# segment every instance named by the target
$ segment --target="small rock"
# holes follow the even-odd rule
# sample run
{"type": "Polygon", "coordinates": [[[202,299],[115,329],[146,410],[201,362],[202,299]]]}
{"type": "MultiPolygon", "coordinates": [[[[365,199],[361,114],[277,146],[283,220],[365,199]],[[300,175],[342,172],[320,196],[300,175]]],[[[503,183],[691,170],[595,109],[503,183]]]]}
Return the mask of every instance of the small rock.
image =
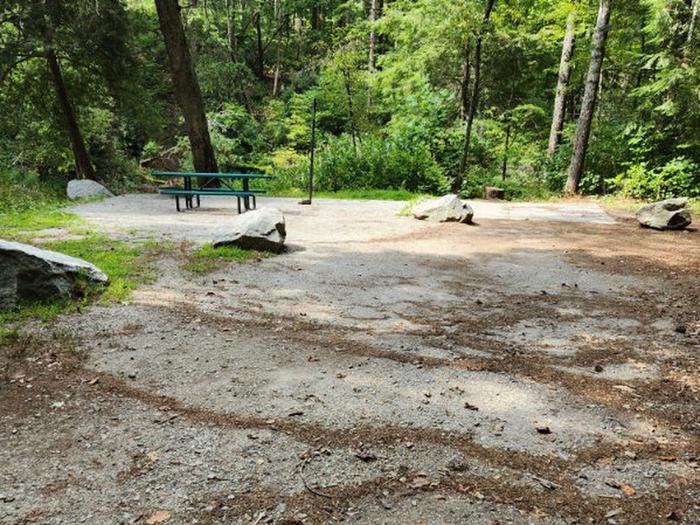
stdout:
{"type": "Polygon", "coordinates": [[[594,368],[595,372],[600,373],[604,371],[604,369],[602,365],[598,364],[596,364],[594,368]]]}
{"type": "Polygon", "coordinates": [[[547,426],[535,426],[537,433],[545,435],[551,434],[552,433],[551,429],[547,426]]]}
{"type": "Polygon", "coordinates": [[[674,330],[675,332],[681,334],[686,334],[687,332],[687,327],[684,325],[679,325],[674,328],[674,330]]]}

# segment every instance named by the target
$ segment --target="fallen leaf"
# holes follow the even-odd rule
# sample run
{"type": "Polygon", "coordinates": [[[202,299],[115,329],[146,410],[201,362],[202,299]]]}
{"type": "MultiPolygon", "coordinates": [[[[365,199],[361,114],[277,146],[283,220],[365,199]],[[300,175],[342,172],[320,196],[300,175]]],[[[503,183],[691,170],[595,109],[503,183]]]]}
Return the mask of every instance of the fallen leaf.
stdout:
{"type": "Polygon", "coordinates": [[[626,496],[631,497],[635,495],[636,493],[636,489],[632,486],[628,484],[622,484],[621,490],[626,496]]]}
{"type": "Polygon", "coordinates": [[[478,411],[479,409],[477,406],[473,405],[468,402],[465,402],[464,404],[464,408],[474,411],[478,411]]]}
{"type": "Polygon", "coordinates": [[[153,525],[163,523],[169,520],[171,516],[171,514],[169,511],[161,510],[156,512],[149,517],[146,522],[149,525],[153,525]]]}
{"type": "Polygon", "coordinates": [[[535,427],[537,432],[540,434],[551,434],[552,431],[551,430],[548,426],[539,426],[535,427]]]}
{"type": "Polygon", "coordinates": [[[302,410],[293,410],[288,413],[288,417],[300,416],[304,414],[304,411],[302,410]]]}

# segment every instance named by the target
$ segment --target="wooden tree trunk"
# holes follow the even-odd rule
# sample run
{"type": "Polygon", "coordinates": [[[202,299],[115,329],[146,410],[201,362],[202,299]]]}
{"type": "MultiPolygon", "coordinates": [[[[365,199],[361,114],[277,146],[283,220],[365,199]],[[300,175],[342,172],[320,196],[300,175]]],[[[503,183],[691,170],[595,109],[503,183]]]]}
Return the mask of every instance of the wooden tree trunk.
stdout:
{"type": "Polygon", "coordinates": [[[467,167],[470,143],[473,125],[479,98],[480,90],[481,62],[481,54],[483,35],[489,22],[492,10],[495,4],[495,0],[486,0],[484,17],[476,41],[474,53],[474,80],[467,118],[463,148],[459,171],[452,184],[452,193],[460,193],[464,175],[467,167]]]}
{"type": "MultiPolygon", "coordinates": [[[[373,24],[370,30],[369,49],[369,64],[368,68],[370,73],[374,72],[376,68],[376,58],[377,34],[373,24]]],[[[379,0],[371,0],[369,15],[370,24],[372,24],[379,18],[379,0]]]]}
{"type": "Polygon", "coordinates": [[[687,37],[686,41],[689,46],[692,41],[693,35],[696,22],[698,15],[700,0],[693,0],[691,7],[691,15],[687,37]]]}
{"type": "Polygon", "coordinates": [[[177,0],[156,0],[156,4],[160,25],[169,59],[171,73],[175,89],[176,98],[183,114],[191,146],[195,170],[199,172],[219,172],[212,146],[201,92],[191,58],[180,15],[180,8],[177,0]]]}
{"type": "Polygon", "coordinates": [[[66,131],[70,141],[75,161],[76,171],[78,178],[95,179],[96,175],[84,142],[83,138],[75,113],[74,109],[67,92],[60,65],[54,50],[47,51],[46,57],[52,82],[56,93],[58,104],[62,113],[66,131]]]}
{"type": "Polygon", "coordinates": [[[566,100],[571,73],[571,62],[573,55],[575,44],[575,15],[573,11],[568,15],[566,34],[563,42],[553,114],[548,146],[548,153],[550,156],[554,154],[561,140],[565,116],[566,100]]]}
{"type": "Polygon", "coordinates": [[[265,80],[264,69],[264,49],[262,36],[261,19],[261,14],[259,10],[255,15],[256,43],[256,53],[255,70],[257,77],[261,80],[265,80]]]}
{"type": "Polygon", "coordinates": [[[236,7],[232,0],[226,0],[225,4],[226,12],[227,36],[227,45],[230,57],[235,63],[237,54],[237,43],[235,31],[236,31],[235,24],[235,11],[236,7]]]}
{"type": "Polygon", "coordinates": [[[469,87],[471,79],[471,43],[468,43],[465,49],[465,58],[463,66],[462,77],[460,85],[460,115],[462,119],[466,121],[468,115],[469,103],[469,87]]]}
{"type": "Polygon", "coordinates": [[[602,68],[605,53],[607,37],[609,29],[610,11],[611,0],[600,0],[600,4],[592,43],[591,60],[588,71],[576,135],[565,188],[566,193],[572,194],[577,192],[583,172],[593,116],[595,111],[602,68]]]}
{"type": "Polygon", "coordinates": [[[357,131],[355,123],[355,117],[353,107],[353,96],[351,86],[351,80],[350,71],[347,69],[343,69],[343,75],[345,87],[347,98],[348,110],[348,114],[350,122],[351,131],[351,135],[353,146],[355,153],[357,153],[357,131]]]}

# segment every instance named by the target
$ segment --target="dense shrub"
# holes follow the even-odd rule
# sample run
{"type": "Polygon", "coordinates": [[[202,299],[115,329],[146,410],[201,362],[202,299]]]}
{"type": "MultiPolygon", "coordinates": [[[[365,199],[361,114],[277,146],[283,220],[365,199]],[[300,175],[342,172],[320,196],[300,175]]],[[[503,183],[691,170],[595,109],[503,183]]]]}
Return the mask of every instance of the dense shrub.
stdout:
{"type": "MultiPolygon", "coordinates": [[[[319,191],[336,191],[350,189],[405,189],[413,191],[438,193],[448,186],[443,170],[437,163],[426,145],[403,146],[374,133],[356,140],[356,146],[349,135],[328,138],[317,154],[315,185],[319,191]]],[[[287,166],[277,165],[274,170],[280,180],[287,181],[297,187],[303,187],[307,180],[308,160],[305,156],[295,156],[287,166]]]]}
{"type": "Polygon", "coordinates": [[[624,196],[639,198],[661,199],[679,196],[696,197],[700,196],[700,167],[690,159],[683,157],[676,157],[660,167],[649,167],[647,162],[641,162],[630,165],[626,171],[611,180],[624,196]]]}

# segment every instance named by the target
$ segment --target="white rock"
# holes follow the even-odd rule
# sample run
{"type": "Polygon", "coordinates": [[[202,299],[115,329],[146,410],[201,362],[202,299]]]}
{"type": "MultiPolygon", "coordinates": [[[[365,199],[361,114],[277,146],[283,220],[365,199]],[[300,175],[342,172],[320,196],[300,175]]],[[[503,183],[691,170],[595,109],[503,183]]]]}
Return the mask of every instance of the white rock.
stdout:
{"type": "Polygon", "coordinates": [[[420,220],[427,220],[433,222],[454,222],[471,223],[474,214],[473,210],[469,204],[460,200],[458,196],[453,194],[448,194],[438,199],[434,199],[416,204],[411,211],[412,216],[420,220]]]}
{"type": "Polygon", "coordinates": [[[687,198],[676,198],[656,202],[645,205],[636,212],[636,217],[642,226],[660,230],[671,230],[682,229],[688,226],[692,223],[692,218],[687,198]]]}
{"type": "Polygon", "coordinates": [[[108,277],[99,269],[86,261],[56,252],[41,249],[21,243],[7,241],[0,239],[0,311],[10,309],[23,302],[43,301],[61,298],[69,298],[89,287],[102,285],[108,282],[108,277]]]}
{"type": "Polygon", "coordinates": [[[80,199],[101,197],[103,196],[112,197],[115,195],[98,182],[90,179],[74,179],[69,181],[67,187],[67,195],[69,199],[74,200],[80,199]]]}
{"type": "Polygon", "coordinates": [[[286,234],[285,220],[281,211],[274,208],[261,208],[237,216],[217,231],[213,241],[214,246],[236,245],[242,248],[278,252],[283,251],[286,234]]]}

